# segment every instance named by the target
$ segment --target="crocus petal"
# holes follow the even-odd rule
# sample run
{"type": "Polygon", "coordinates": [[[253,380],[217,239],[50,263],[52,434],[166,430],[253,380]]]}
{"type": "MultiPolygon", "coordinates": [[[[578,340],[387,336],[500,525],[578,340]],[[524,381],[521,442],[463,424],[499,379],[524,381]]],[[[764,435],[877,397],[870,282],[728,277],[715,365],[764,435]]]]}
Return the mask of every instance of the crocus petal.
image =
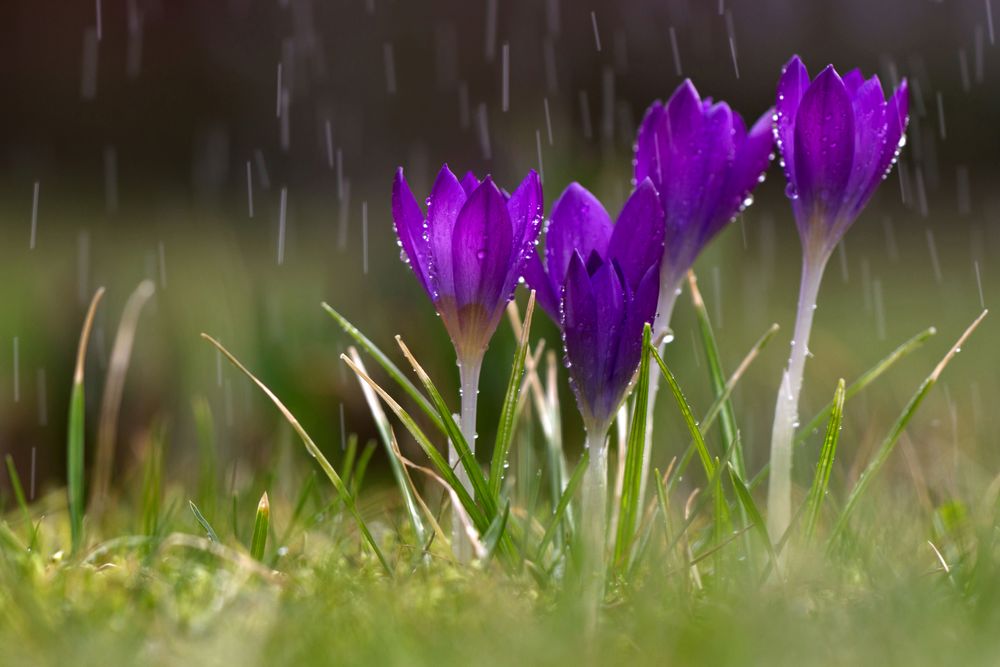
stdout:
{"type": "Polygon", "coordinates": [[[850,95],[854,96],[855,94],[865,82],[862,74],[858,68],[855,68],[845,74],[842,78],[845,87],[850,95]]]}
{"type": "Polygon", "coordinates": [[[776,142],[782,156],[784,170],[788,183],[794,183],[794,130],[796,110],[810,82],[807,69],[796,54],[785,66],[778,84],[774,120],[774,130],[776,142]]]}
{"type": "Polygon", "coordinates": [[[620,273],[620,267],[614,259],[601,265],[591,276],[591,284],[594,297],[595,313],[598,324],[596,328],[594,348],[598,377],[602,379],[597,388],[597,405],[591,406],[597,416],[603,416],[612,403],[617,403],[617,399],[613,398],[617,388],[608,382],[614,370],[613,365],[615,359],[625,314],[625,291],[620,273]]]}
{"type": "Polygon", "coordinates": [[[553,283],[546,271],[538,252],[533,251],[524,265],[523,276],[528,287],[536,291],[536,302],[555,322],[559,322],[560,316],[559,291],[562,285],[553,283]]]}
{"type": "MultiPolygon", "coordinates": [[[[742,210],[749,195],[758,184],[770,163],[774,143],[772,125],[773,109],[769,109],[757,121],[742,140],[737,143],[735,160],[728,182],[724,201],[735,211],[742,210]]],[[[734,124],[738,117],[734,113],[734,124]]],[[[738,126],[742,125],[741,119],[738,126]]]]}
{"type": "Polygon", "coordinates": [[[794,136],[794,187],[800,200],[800,211],[807,218],[799,221],[799,225],[807,225],[812,216],[832,218],[838,215],[853,166],[855,137],[854,116],[851,99],[840,77],[832,66],[827,66],[803,94],[795,119],[794,136]]]}
{"type": "Polygon", "coordinates": [[[500,303],[504,281],[510,266],[512,250],[512,227],[504,198],[488,176],[483,182],[469,197],[458,216],[452,241],[452,257],[454,272],[456,304],[459,310],[471,305],[478,305],[488,315],[493,315],[500,303]]]}
{"type": "Polygon", "coordinates": [[[640,280],[651,266],[658,265],[663,253],[665,226],[664,214],[657,192],[650,179],[646,178],[639,185],[626,202],[615,225],[607,247],[607,256],[618,263],[621,267],[627,283],[633,291],[637,288],[640,280]]]}
{"type": "Polygon", "coordinates": [[[868,201],[882,179],[886,177],[894,164],[904,140],[908,119],[909,100],[907,83],[904,79],[886,105],[885,117],[886,123],[885,140],[880,158],[870,180],[861,193],[860,200],[862,206],[868,201]]]}
{"type": "Polygon", "coordinates": [[[588,258],[595,250],[602,258],[606,253],[613,226],[609,215],[599,200],[576,182],[570,184],[554,204],[546,235],[545,245],[546,267],[554,285],[562,285],[573,253],[578,251],[583,258],[588,258]]]}
{"type": "Polygon", "coordinates": [[[577,398],[578,405],[585,421],[589,421],[591,400],[590,390],[598,384],[598,369],[595,357],[596,347],[596,332],[599,325],[596,315],[596,306],[589,275],[580,253],[574,253],[568,268],[564,288],[562,314],[562,326],[565,347],[572,387],[577,398]]]}
{"type": "Polygon", "coordinates": [[[522,275],[523,267],[529,256],[535,255],[535,244],[540,231],[543,214],[543,199],[541,183],[537,173],[532,169],[507,201],[507,207],[513,230],[513,247],[514,259],[504,287],[505,291],[511,296],[518,280],[522,275]]]}
{"type": "Polygon", "coordinates": [[[702,201],[692,196],[705,180],[705,158],[702,128],[704,124],[703,108],[697,92],[692,83],[687,79],[675,92],[667,103],[663,126],[658,129],[657,136],[661,178],[653,178],[664,204],[668,227],[667,234],[668,242],[681,233],[684,227],[694,221],[694,211],[702,201]]]}
{"type": "Polygon", "coordinates": [[[461,185],[467,197],[480,185],[480,182],[473,172],[467,171],[461,181],[461,185]]]}
{"type": "Polygon", "coordinates": [[[735,158],[733,115],[728,103],[720,102],[707,109],[704,120],[702,144],[704,159],[702,167],[703,178],[697,190],[690,190],[688,194],[698,205],[697,209],[699,213],[695,219],[702,223],[686,235],[690,253],[695,256],[702,246],[720,231],[733,213],[721,211],[719,206],[726,184],[729,171],[735,158]]]}
{"type": "Polygon", "coordinates": [[[853,107],[855,123],[855,149],[854,164],[847,190],[847,199],[844,204],[851,220],[857,215],[868,200],[863,198],[868,185],[880,175],[879,167],[884,150],[887,126],[885,118],[886,103],[878,76],[874,76],[859,87],[854,96],[853,107]]]}
{"type": "Polygon", "coordinates": [[[394,178],[392,192],[392,213],[397,235],[408,262],[424,289],[433,300],[435,297],[428,274],[428,247],[423,235],[424,216],[403,174],[403,169],[398,168],[394,178]]]}
{"type": "Polygon", "coordinates": [[[647,178],[651,178],[655,182],[663,181],[662,164],[662,159],[659,152],[660,144],[658,134],[665,121],[665,108],[661,102],[655,101],[647,110],[637,133],[636,148],[634,160],[634,176],[636,184],[641,182],[647,178]]]}
{"type": "Polygon", "coordinates": [[[428,228],[427,232],[431,256],[430,273],[431,282],[440,296],[453,296],[455,292],[454,270],[452,263],[452,239],[459,213],[466,202],[466,194],[456,178],[447,165],[443,165],[437,176],[428,201],[427,220],[428,228]]]}
{"type": "Polygon", "coordinates": [[[625,390],[641,359],[642,345],[642,334],[645,323],[653,324],[656,316],[656,309],[659,291],[659,270],[655,267],[651,267],[639,282],[638,288],[632,296],[627,308],[626,317],[622,327],[611,383],[625,390]]]}

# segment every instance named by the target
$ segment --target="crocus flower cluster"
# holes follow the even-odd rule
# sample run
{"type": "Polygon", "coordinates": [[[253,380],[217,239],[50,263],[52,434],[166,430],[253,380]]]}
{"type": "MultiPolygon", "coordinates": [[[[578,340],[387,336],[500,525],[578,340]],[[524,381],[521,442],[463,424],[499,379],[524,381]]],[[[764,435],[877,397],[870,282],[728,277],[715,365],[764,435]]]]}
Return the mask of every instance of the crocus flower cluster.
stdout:
{"type": "MultiPolygon", "coordinates": [[[[588,449],[597,451],[584,480],[584,505],[597,522],[602,516],[606,463],[604,439],[641,357],[642,327],[653,322],[654,340],[664,341],[680,283],[704,247],[752,201],[752,191],[763,178],[776,141],[804,251],[802,286],[790,360],[779,391],[772,442],[768,525],[777,540],[789,523],[791,444],[816,297],[827,258],[889,171],[904,140],[908,106],[905,80],[887,101],[877,76],[866,80],[856,69],[842,78],[830,65],[813,80],[797,56],[782,70],[775,109],[768,111],[749,128],[726,103],[701,98],[690,81],[683,82],[665,104],[656,101],[647,111],[637,136],[634,163],[635,188],[614,225],[598,199],[576,183],[569,186],[553,207],[543,255],[533,251],[542,213],[542,186],[533,171],[508,198],[488,177],[481,182],[469,174],[460,182],[445,165],[440,171],[423,213],[399,170],[393,187],[393,215],[402,250],[445,323],[463,370],[463,433],[474,440],[475,403],[466,390],[476,386],[481,358],[521,275],[536,292],[539,304],[561,327],[571,382],[588,435],[588,449]]],[[[601,534],[593,533],[593,550],[602,548],[601,534]]],[[[655,384],[651,384],[649,411],[655,396],[655,384]]]]}
{"type": "Polygon", "coordinates": [[[690,80],[685,80],[665,104],[656,101],[648,109],[639,129],[635,147],[634,174],[637,183],[649,178],[659,194],[666,218],[666,249],[662,269],[658,332],[654,332],[654,339],[666,332],[677,288],[701,251],[736,215],[752,202],[751,192],[760,181],[772,157],[773,142],[769,109],[748,131],[741,117],[725,103],[701,98],[690,80]]]}
{"type": "Polygon", "coordinates": [[[554,206],[546,236],[545,261],[536,253],[530,258],[525,270],[525,280],[536,292],[538,302],[561,327],[572,386],[588,432],[603,437],[621,402],[640,360],[643,326],[654,321],[659,287],[659,273],[664,241],[664,215],[654,185],[646,178],[626,201],[615,225],[599,200],[579,184],[570,184],[554,206]]]}
{"type": "Polygon", "coordinates": [[[543,209],[541,184],[537,174],[532,170],[512,195],[506,196],[488,176],[481,182],[470,172],[460,182],[445,164],[439,172],[427,202],[426,214],[418,205],[400,168],[396,173],[392,196],[392,207],[396,230],[405,257],[442,318],[461,362],[478,364],[518,283],[526,259],[532,251],[539,232],[543,209]]]}
{"type": "Polygon", "coordinates": [[[887,101],[878,75],[867,79],[856,69],[841,77],[831,64],[811,82],[805,65],[796,55],[786,64],[779,82],[774,119],[774,132],[788,184],[787,193],[790,198],[800,235],[810,253],[830,252],[869,201],[878,185],[888,175],[905,140],[908,112],[907,83],[904,79],[887,101]]]}

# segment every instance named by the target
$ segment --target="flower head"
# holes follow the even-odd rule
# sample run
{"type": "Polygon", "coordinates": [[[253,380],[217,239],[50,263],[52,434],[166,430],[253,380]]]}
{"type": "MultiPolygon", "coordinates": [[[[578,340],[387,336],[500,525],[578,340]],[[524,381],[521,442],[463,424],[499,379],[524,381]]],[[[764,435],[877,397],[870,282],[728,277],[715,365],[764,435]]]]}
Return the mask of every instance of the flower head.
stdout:
{"type": "Polygon", "coordinates": [[[404,178],[402,168],[398,169],[393,183],[392,210],[396,230],[404,256],[437,309],[453,342],[459,361],[473,361],[481,357],[500,320],[504,308],[512,297],[526,260],[538,236],[543,209],[541,184],[536,173],[532,170],[511,196],[502,192],[488,176],[481,182],[469,172],[460,182],[445,164],[440,170],[427,201],[426,215],[421,209],[404,178]]]}
{"type": "Polygon", "coordinates": [[[663,264],[664,289],[672,289],[694,262],[702,248],[745,208],[752,202],[751,192],[760,181],[772,157],[771,110],[767,111],[748,131],[741,117],[724,102],[715,103],[709,98],[701,99],[691,80],[685,80],[665,104],[657,101],[649,107],[638,132],[635,150],[634,171],[636,183],[649,177],[658,191],[666,217],[666,253],[663,264]]]}
{"type": "Polygon", "coordinates": [[[545,264],[537,253],[530,258],[525,270],[525,279],[536,292],[539,304],[559,323],[562,330],[571,383],[587,429],[597,432],[607,428],[616,412],[640,360],[643,325],[653,322],[656,312],[664,234],[664,216],[654,185],[646,178],[629,198],[614,226],[601,203],[579,184],[570,185],[555,204],[546,236],[545,264]]]}
{"type": "Polygon", "coordinates": [[[808,71],[797,55],[786,64],[778,85],[774,130],[788,184],[787,194],[791,198],[798,228],[804,244],[818,252],[830,252],[867,203],[878,185],[889,173],[905,140],[908,112],[907,84],[905,78],[887,101],[877,75],[866,80],[858,70],[853,70],[842,78],[830,64],[810,82],[808,71]]]}

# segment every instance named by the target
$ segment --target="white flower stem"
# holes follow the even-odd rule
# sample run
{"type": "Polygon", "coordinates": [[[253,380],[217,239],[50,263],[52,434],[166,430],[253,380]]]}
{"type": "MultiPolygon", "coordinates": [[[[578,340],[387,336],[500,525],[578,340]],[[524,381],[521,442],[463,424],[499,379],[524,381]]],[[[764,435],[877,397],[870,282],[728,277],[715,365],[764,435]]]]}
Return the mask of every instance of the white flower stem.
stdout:
{"type": "Polygon", "coordinates": [[[807,251],[804,258],[796,320],[788,365],[783,375],[776,402],[771,444],[767,524],[771,539],[776,542],[781,539],[789,526],[791,518],[791,488],[792,448],[795,431],[798,425],[798,404],[803,381],[804,365],[809,354],[808,345],[821,280],[830,252],[811,253],[807,251]]]}
{"type": "MultiPolygon", "coordinates": [[[[670,322],[675,304],[680,292],[679,286],[681,279],[671,279],[661,285],[656,320],[654,324],[652,340],[654,345],[657,345],[660,356],[664,356],[667,343],[670,342],[670,322]]],[[[661,377],[660,369],[656,363],[651,363],[647,403],[644,445],[644,454],[642,458],[642,463],[639,502],[644,501],[649,472],[651,465],[651,451],[653,433],[655,404],[661,377]]]]}
{"type": "MultiPolygon", "coordinates": [[[[476,449],[476,419],[479,381],[482,362],[482,357],[469,361],[460,361],[459,366],[461,398],[460,430],[474,455],[476,449]]],[[[452,545],[455,556],[461,562],[469,562],[472,557],[471,545],[465,535],[461,520],[456,509],[452,510],[452,545]]],[[[459,457],[453,443],[449,443],[449,463],[456,471],[456,476],[468,492],[472,493],[470,478],[465,468],[459,461],[459,457]]]]}
{"type": "Polygon", "coordinates": [[[582,570],[583,600],[587,613],[587,625],[592,629],[596,626],[598,609],[603,597],[606,565],[607,531],[607,481],[608,463],[607,458],[606,429],[588,429],[585,446],[589,454],[589,463],[584,475],[582,486],[582,536],[581,545],[583,549],[582,570]]]}

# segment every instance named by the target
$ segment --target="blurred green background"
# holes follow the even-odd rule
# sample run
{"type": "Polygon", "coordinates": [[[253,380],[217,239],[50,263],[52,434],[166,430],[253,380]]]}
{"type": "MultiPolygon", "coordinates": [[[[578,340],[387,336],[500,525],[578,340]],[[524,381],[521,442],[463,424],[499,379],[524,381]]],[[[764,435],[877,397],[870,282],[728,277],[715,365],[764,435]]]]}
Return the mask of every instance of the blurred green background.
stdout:
{"type": "MultiPolygon", "coordinates": [[[[403,164],[415,192],[425,194],[440,163],[493,174],[511,189],[530,167],[541,170],[548,204],[574,179],[596,192],[614,214],[628,192],[633,132],[646,106],[690,76],[702,94],[729,101],[750,123],[772,103],[780,66],[796,51],[814,72],[831,61],[843,72],[858,65],[889,84],[907,75],[913,95],[909,141],[900,164],[860,219],[827,270],[807,367],[803,418],[825,405],[839,376],[851,380],[911,335],[933,324],[940,335],[849,404],[836,476],[853,476],[919,382],[1000,287],[995,255],[1000,247],[999,61],[990,0],[629,2],[509,0],[416,2],[271,0],[183,1],[115,0],[69,5],[51,0],[15,0],[0,70],[5,85],[0,170],[0,453],[10,453],[25,481],[35,460],[35,493],[62,483],[68,398],[77,339],[87,301],[98,285],[108,289],[91,342],[87,376],[88,432],[95,430],[108,357],[126,297],[146,277],[158,285],[139,327],[118,428],[118,472],[125,471],[156,421],[167,423],[168,477],[184,484],[196,459],[192,401],[203,396],[212,405],[224,477],[264,464],[288,432],[277,413],[197,335],[204,330],[220,339],[283,398],[324,449],[337,453],[344,433],[376,435],[356,382],[338,358],[348,341],[318,305],[327,300],[390,353],[400,333],[443,389],[458,383],[450,344],[428,301],[399,257],[388,210],[392,170],[403,164]],[[284,192],[283,262],[277,262],[284,192]]],[[[775,393],[788,348],[800,266],[798,240],[776,163],[750,209],[702,256],[696,267],[729,372],[772,321],[783,329],[743,380],[733,397],[753,470],[765,461],[775,393]]],[[[996,325],[988,319],[919,414],[892,463],[905,492],[926,503],[992,477],[998,466],[996,396],[1000,395],[996,325]]],[[[677,308],[668,360],[698,413],[708,407],[711,393],[687,295],[677,308]]],[[[480,437],[490,441],[514,343],[504,322],[487,356],[480,403],[480,437]]],[[[657,420],[656,464],[662,466],[688,443],[675,408],[664,396],[657,420]]],[[[580,429],[568,390],[564,392],[566,442],[575,450],[580,429]]],[[[557,346],[556,329],[539,316],[534,334],[557,346]]]]}

